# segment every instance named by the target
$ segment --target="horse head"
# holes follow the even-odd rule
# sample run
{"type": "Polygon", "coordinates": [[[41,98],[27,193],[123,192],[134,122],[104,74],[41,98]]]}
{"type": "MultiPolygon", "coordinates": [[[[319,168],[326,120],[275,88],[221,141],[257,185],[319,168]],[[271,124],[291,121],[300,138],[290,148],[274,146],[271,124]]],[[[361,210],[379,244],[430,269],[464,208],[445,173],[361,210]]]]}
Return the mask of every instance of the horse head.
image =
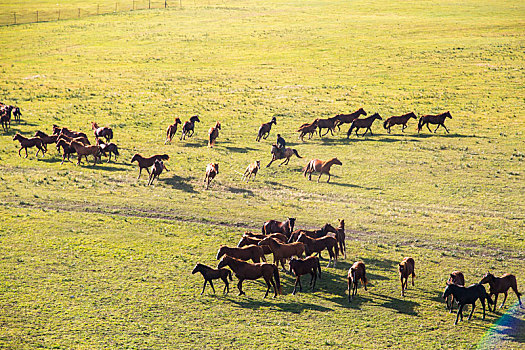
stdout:
{"type": "Polygon", "coordinates": [[[256,168],[259,169],[260,169],[260,160],[257,160],[256,163],[256,168]]]}
{"type": "Polygon", "coordinates": [[[218,251],[216,258],[217,260],[220,259],[224,254],[225,256],[225,248],[226,248],[225,246],[221,246],[218,251]]]}
{"type": "Polygon", "coordinates": [[[19,140],[21,136],[21,135],[17,132],[13,138],[13,140],[19,140]]]}
{"type": "Polygon", "coordinates": [[[452,117],[449,111],[448,111],[444,113],[445,118],[447,118],[447,117],[451,119],[452,119],[452,117]]]}
{"type": "Polygon", "coordinates": [[[200,122],[200,120],[198,116],[199,115],[195,115],[191,117],[190,120],[192,123],[199,122],[200,122]]]}
{"type": "Polygon", "coordinates": [[[181,121],[179,117],[177,117],[176,116],[175,121],[176,126],[177,124],[181,124],[181,121]]]}
{"type": "Polygon", "coordinates": [[[345,222],[344,224],[344,219],[338,219],[339,223],[339,227],[343,229],[344,229],[345,222]]]}
{"type": "Polygon", "coordinates": [[[138,161],[141,156],[138,154],[136,154],[132,157],[131,162],[132,164],[134,161],[138,161]]]}
{"type": "Polygon", "coordinates": [[[362,115],[366,116],[367,115],[366,111],[362,108],[360,108],[357,112],[358,115],[362,115]]]}
{"type": "Polygon", "coordinates": [[[198,263],[197,263],[192,271],[192,274],[194,274],[200,271],[202,266],[202,264],[198,263]]]}
{"type": "Polygon", "coordinates": [[[342,165],[342,162],[337,159],[338,158],[333,158],[333,164],[338,165],[342,165]]]}
{"type": "Polygon", "coordinates": [[[382,120],[381,115],[380,117],[379,112],[378,114],[377,112],[373,114],[372,117],[375,121],[375,119],[382,120]]]}
{"type": "Polygon", "coordinates": [[[222,259],[220,260],[218,265],[217,268],[218,269],[222,268],[228,265],[228,260],[232,259],[230,257],[226,255],[227,256],[222,257],[222,259]]]}
{"type": "Polygon", "coordinates": [[[415,113],[413,112],[411,112],[407,115],[409,119],[412,118],[416,120],[417,120],[417,117],[415,113]]]}
{"type": "Polygon", "coordinates": [[[447,285],[442,295],[442,298],[445,299],[452,294],[453,294],[453,284],[447,284],[447,285]]]}
{"type": "Polygon", "coordinates": [[[483,277],[479,283],[480,284],[489,283],[493,281],[494,279],[494,275],[489,272],[487,272],[483,277]]]}

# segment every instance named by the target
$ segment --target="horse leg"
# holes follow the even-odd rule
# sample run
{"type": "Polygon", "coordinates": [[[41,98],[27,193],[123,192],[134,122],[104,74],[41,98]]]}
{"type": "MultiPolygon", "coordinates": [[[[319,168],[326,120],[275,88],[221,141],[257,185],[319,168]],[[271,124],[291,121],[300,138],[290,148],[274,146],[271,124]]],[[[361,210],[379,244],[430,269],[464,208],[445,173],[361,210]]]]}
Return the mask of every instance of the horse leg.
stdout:
{"type": "Polygon", "coordinates": [[[205,280],[202,291],[200,294],[201,295],[204,293],[206,285],[208,281],[206,278],[205,280]]]}
{"type": "Polygon", "coordinates": [[[321,172],[318,178],[317,182],[318,184],[322,175],[322,172],[321,172]]]}
{"type": "Polygon", "coordinates": [[[485,320],[485,300],[484,298],[480,298],[481,304],[482,302],[483,312],[483,318],[481,319],[485,320]]]}
{"type": "Polygon", "coordinates": [[[300,282],[300,276],[297,276],[296,279],[293,292],[292,291],[292,295],[295,295],[296,293],[297,287],[300,282]]]}
{"type": "Polygon", "coordinates": [[[264,298],[266,298],[268,294],[271,287],[271,285],[269,279],[266,277],[264,277],[265,281],[267,285],[267,289],[266,292],[264,296],[264,298]]]}
{"type": "Polygon", "coordinates": [[[472,303],[472,309],[470,314],[468,318],[467,319],[467,320],[471,320],[471,318],[473,314],[475,307],[475,303],[476,302],[472,303]]]}
{"type": "Polygon", "coordinates": [[[416,273],[412,272],[412,286],[415,286],[414,281],[415,274],[416,273]]]}
{"type": "Polygon", "coordinates": [[[454,323],[454,325],[457,325],[458,321],[461,315],[461,321],[462,319],[462,311],[464,304],[460,304],[458,310],[456,319],[454,323]]]}
{"type": "Polygon", "coordinates": [[[317,278],[317,275],[314,269],[313,271],[312,269],[311,274],[313,278],[313,283],[311,283],[311,291],[313,292],[315,287],[317,278]]]}
{"type": "Polygon", "coordinates": [[[498,297],[498,295],[500,294],[496,293],[494,299],[493,310],[491,311],[496,312],[497,301],[498,297]]]}
{"type": "Polygon", "coordinates": [[[427,128],[429,131],[430,132],[432,133],[431,128],[430,130],[429,123],[428,122],[424,123],[426,124],[427,128]]]}
{"type": "Polygon", "coordinates": [[[141,175],[142,167],[139,166],[139,176],[136,178],[139,179],[141,175]]]}
{"type": "Polygon", "coordinates": [[[504,299],[502,303],[499,308],[500,309],[503,307],[506,301],[508,293],[506,290],[504,293],[504,299]]]}
{"type": "Polygon", "coordinates": [[[330,172],[329,174],[328,172],[328,178],[327,183],[329,183],[331,176],[330,172]]]}
{"type": "Polygon", "coordinates": [[[445,129],[448,134],[449,132],[449,131],[444,124],[441,124],[445,129]]]}
{"type": "Polygon", "coordinates": [[[26,155],[25,158],[29,157],[28,156],[27,147],[24,147],[26,155]]]}
{"type": "Polygon", "coordinates": [[[237,285],[239,292],[239,296],[242,295],[246,294],[242,291],[242,285],[243,279],[239,279],[239,281],[237,285]]]}
{"type": "Polygon", "coordinates": [[[438,128],[439,128],[441,124],[438,124],[438,125],[434,131],[434,133],[436,133],[438,128]]]}
{"type": "Polygon", "coordinates": [[[229,283],[227,277],[228,276],[223,276],[225,277],[221,277],[221,278],[223,281],[225,285],[223,292],[223,294],[227,294],[229,291],[229,283]]]}
{"type": "Polygon", "coordinates": [[[371,127],[368,127],[367,130],[370,131],[371,136],[373,136],[373,134],[371,130],[371,127]]]}
{"type": "Polygon", "coordinates": [[[216,293],[214,287],[212,280],[210,278],[209,283],[212,288],[214,295],[216,293]]]}
{"type": "Polygon", "coordinates": [[[268,167],[272,164],[274,160],[276,160],[275,156],[273,156],[271,161],[270,162],[266,167],[268,167]]]}
{"type": "Polygon", "coordinates": [[[402,291],[401,292],[401,296],[404,296],[404,283],[402,275],[400,279],[401,281],[401,287],[402,291]]]}

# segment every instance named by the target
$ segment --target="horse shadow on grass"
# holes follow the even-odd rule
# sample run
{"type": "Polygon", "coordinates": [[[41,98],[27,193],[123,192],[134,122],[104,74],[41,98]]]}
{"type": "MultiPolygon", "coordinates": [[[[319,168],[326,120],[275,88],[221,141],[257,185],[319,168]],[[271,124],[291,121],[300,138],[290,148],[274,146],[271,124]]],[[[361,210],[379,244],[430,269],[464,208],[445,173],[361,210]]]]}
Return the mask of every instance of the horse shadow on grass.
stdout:
{"type": "MultiPolygon", "coordinates": [[[[370,187],[362,186],[354,184],[346,183],[342,183],[334,181],[330,181],[329,183],[338,186],[354,188],[359,188],[367,190],[381,190],[381,188],[375,187],[370,187]]],[[[332,175],[332,178],[337,176],[332,175]]]]}
{"type": "Polygon", "coordinates": [[[229,186],[229,187],[226,188],[227,191],[234,193],[241,194],[245,194],[249,196],[254,196],[254,194],[252,190],[246,189],[229,186]]]}
{"type": "Polygon", "coordinates": [[[412,137],[419,138],[429,138],[433,137],[446,138],[488,138],[487,136],[473,135],[469,135],[454,133],[447,133],[443,134],[437,133],[419,133],[421,134],[416,134],[412,137]]]}
{"type": "Polygon", "coordinates": [[[383,307],[395,310],[399,313],[415,316],[419,316],[417,312],[414,309],[415,307],[420,305],[419,303],[411,300],[396,298],[390,296],[377,293],[369,290],[369,294],[374,296],[371,301],[381,307],[383,307]]]}
{"type": "MultiPolygon", "coordinates": [[[[302,313],[304,311],[310,311],[312,310],[325,312],[329,311],[333,311],[333,309],[319,305],[308,303],[294,301],[284,302],[279,301],[278,297],[272,300],[271,298],[264,300],[259,299],[259,296],[251,297],[252,296],[236,297],[231,297],[227,296],[226,299],[244,309],[251,309],[255,310],[269,307],[277,311],[298,314],[302,313]]],[[[274,294],[271,289],[269,296],[274,294]]]]}
{"type": "Polygon", "coordinates": [[[250,151],[256,151],[257,149],[249,147],[240,147],[228,146],[223,147],[230,152],[241,153],[247,153],[250,151]]]}
{"type": "Polygon", "coordinates": [[[191,184],[190,181],[193,178],[189,177],[184,178],[174,174],[170,176],[172,177],[163,178],[159,178],[159,182],[160,181],[168,185],[172,186],[172,188],[180,190],[189,193],[197,193],[197,192],[191,184]]]}

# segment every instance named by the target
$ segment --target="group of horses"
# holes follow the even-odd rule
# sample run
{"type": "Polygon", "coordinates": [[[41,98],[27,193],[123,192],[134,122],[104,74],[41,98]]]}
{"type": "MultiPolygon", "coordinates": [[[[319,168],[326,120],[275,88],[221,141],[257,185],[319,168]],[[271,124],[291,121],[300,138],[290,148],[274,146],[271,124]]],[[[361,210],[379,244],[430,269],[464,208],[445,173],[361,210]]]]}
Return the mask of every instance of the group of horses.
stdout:
{"type": "Polygon", "coordinates": [[[11,126],[11,118],[13,117],[16,122],[19,123],[22,115],[19,107],[12,105],[7,105],[3,103],[0,102],[0,123],[4,131],[8,131],[10,126],[11,126]]]}

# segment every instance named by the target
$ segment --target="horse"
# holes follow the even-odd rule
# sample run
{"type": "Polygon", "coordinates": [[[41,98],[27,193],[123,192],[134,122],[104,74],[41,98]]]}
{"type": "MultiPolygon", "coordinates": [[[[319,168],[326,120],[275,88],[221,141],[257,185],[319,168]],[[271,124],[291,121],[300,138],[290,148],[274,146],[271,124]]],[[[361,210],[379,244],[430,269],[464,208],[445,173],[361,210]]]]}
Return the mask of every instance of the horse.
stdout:
{"type": "MultiPolygon", "coordinates": [[[[77,141],[85,145],[90,145],[90,143],[86,136],[68,136],[62,132],[61,131],[58,135],[57,139],[57,143],[59,139],[64,139],[68,142],[70,142],[73,140],[77,141]]],[[[82,134],[84,133],[80,133],[78,134],[82,134]]],[[[53,136],[55,135],[57,134],[53,134],[53,136]]],[[[76,134],[72,134],[70,135],[74,135],[76,134]]]]}
{"type": "Polygon", "coordinates": [[[267,123],[263,123],[260,127],[258,131],[258,134],[255,141],[260,142],[261,138],[266,139],[269,135],[271,130],[272,124],[275,124],[276,126],[276,116],[272,117],[271,121],[267,123]]]}
{"type": "Polygon", "coordinates": [[[108,156],[108,158],[107,162],[109,163],[111,159],[111,155],[113,154],[115,159],[115,163],[117,161],[117,157],[119,154],[117,145],[113,143],[105,143],[100,140],[101,139],[96,139],[96,144],[101,147],[100,148],[101,155],[108,156]]]}
{"type": "Polygon", "coordinates": [[[445,129],[448,134],[450,132],[449,131],[444,124],[444,123],[447,117],[448,118],[452,119],[452,117],[449,111],[436,115],[425,115],[420,118],[418,124],[418,134],[421,130],[425,123],[427,127],[430,132],[432,132],[429,126],[429,124],[438,124],[438,125],[434,131],[435,134],[437,130],[442,125],[445,129]]]}
{"type": "Polygon", "coordinates": [[[226,255],[219,261],[218,268],[228,266],[232,269],[239,281],[237,286],[239,290],[239,295],[246,294],[242,289],[242,284],[245,279],[251,280],[255,280],[261,277],[264,278],[267,285],[267,289],[264,297],[266,298],[270,289],[270,283],[274,289],[274,299],[278,294],[282,294],[279,273],[278,269],[274,264],[264,263],[259,263],[253,264],[226,255]]]}
{"type": "Polygon", "coordinates": [[[4,105],[0,107],[0,123],[5,131],[8,131],[10,124],[11,119],[12,111],[14,107],[12,106],[10,106],[4,105]]]}
{"type": "Polygon", "coordinates": [[[215,259],[219,260],[223,255],[227,255],[244,261],[251,260],[255,263],[259,263],[261,260],[266,262],[266,257],[265,259],[263,248],[257,245],[250,245],[242,247],[230,247],[222,245],[219,249],[215,259]]]}
{"type": "Polygon", "coordinates": [[[319,119],[315,119],[312,123],[306,123],[300,126],[297,132],[300,132],[299,138],[304,142],[304,135],[309,134],[308,140],[309,138],[310,140],[315,133],[317,129],[319,119]]]}
{"type": "Polygon", "coordinates": [[[275,238],[267,237],[258,243],[259,246],[268,245],[272,251],[274,260],[273,263],[278,266],[280,261],[283,270],[285,270],[285,260],[290,258],[293,256],[301,257],[305,250],[305,244],[297,242],[288,244],[289,243],[280,243],[275,238]]]}
{"type": "Polygon", "coordinates": [[[344,259],[346,259],[346,246],[345,239],[346,241],[345,232],[345,226],[344,219],[338,219],[339,223],[339,226],[336,230],[336,236],[339,246],[339,250],[343,255],[344,253],[344,259]]]}
{"type": "Polygon", "coordinates": [[[206,172],[204,180],[205,185],[205,189],[208,189],[209,187],[210,182],[215,178],[218,173],[219,175],[219,164],[217,163],[209,163],[206,168],[206,172]]]}
{"type": "MultiPolygon", "coordinates": [[[[479,283],[481,284],[488,283],[490,296],[495,295],[495,297],[492,311],[495,312],[497,302],[498,294],[503,292],[505,296],[503,301],[499,308],[501,309],[505,303],[507,297],[508,289],[512,288],[516,295],[517,295],[520,307],[522,307],[522,303],[520,298],[521,294],[518,292],[516,278],[513,274],[505,274],[500,277],[496,277],[488,271],[479,283]]],[[[491,311],[490,306],[489,307],[489,311],[491,311]]]]}
{"type": "Polygon", "coordinates": [[[246,180],[247,183],[253,174],[254,177],[254,181],[258,171],[260,170],[260,161],[258,160],[250,164],[246,169],[240,181],[245,180],[246,180]]]}
{"type": "Polygon", "coordinates": [[[275,144],[273,144],[271,152],[272,156],[272,160],[270,162],[266,167],[268,167],[276,160],[282,159],[286,158],[279,166],[288,164],[291,157],[295,154],[298,158],[302,158],[295,149],[294,149],[287,147],[283,149],[278,148],[275,144]]]}
{"type": "Polygon", "coordinates": [[[368,281],[366,275],[366,271],[364,262],[360,261],[356,261],[350,268],[348,272],[347,278],[348,290],[348,300],[350,303],[353,299],[353,296],[357,294],[358,283],[360,279],[366,292],[368,281]]]}
{"type": "Polygon", "coordinates": [[[99,127],[96,122],[91,122],[92,129],[96,138],[105,137],[107,143],[108,142],[113,138],[113,132],[111,128],[109,127],[99,127]]]}
{"type": "Polygon", "coordinates": [[[56,144],[58,137],[58,135],[53,135],[49,136],[45,133],[39,130],[35,132],[34,137],[39,137],[45,145],[52,144],[56,144]]]}
{"type": "Polygon", "coordinates": [[[172,139],[175,134],[177,130],[177,125],[180,124],[181,124],[181,122],[180,118],[176,117],[175,119],[175,123],[171,125],[168,126],[166,133],[166,139],[165,144],[167,144],[171,143],[172,139]]]}
{"type": "Polygon", "coordinates": [[[163,170],[169,171],[164,164],[162,160],[156,159],[153,166],[150,174],[148,184],[146,185],[150,186],[153,182],[155,179],[159,177],[163,170]]]}
{"type": "Polygon", "coordinates": [[[204,265],[200,263],[197,263],[192,271],[192,275],[193,274],[200,272],[205,280],[201,295],[203,294],[208,281],[214,293],[215,291],[212,280],[221,278],[225,285],[223,293],[227,294],[229,291],[229,287],[228,278],[233,282],[232,275],[230,270],[224,268],[218,269],[214,269],[208,266],[204,265]]]}
{"type": "Polygon", "coordinates": [[[24,149],[26,153],[26,159],[28,156],[27,148],[31,148],[36,146],[37,148],[36,156],[38,156],[38,154],[41,150],[43,156],[44,156],[47,150],[46,151],[45,145],[41,139],[37,137],[29,138],[27,138],[18,133],[17,132],[13,138],[13,140],[14,140],[19,142],[21,147],[20,148],[18,152],[20,157],[22,157],[20,153],[22,149],[24,149]]]}
{"type": "Polygon", "coordinates": [[[14,120],[18,123],[20,123],[21,118],[22,114],[19,107],[15,106],[14,107],[12,111],[12,114],[14,118],[14,120]]]}
{"type": "Polygon", "coordinates": [[[53,134],[58,135],[63,134],[68,137],[73,138],[83,137],[87,139],[87,135],[86,134],[82,132],[78,132],[67,129],[69,128],[63,127],[61,128],[56,125],[54,125],[52,126],[53,130],[53,134]]]}
{"type": "Polygon", "coordinates": [[[153,166],[155,160],[169,160],[169,156],[167,154],[159,155],[154,155],[148,158],[143,157],[139,154],[135,154],[131,159],[131,163],[135,162],[136,160],[139,166],[139,176],[136,178],[138,179],[140,178],[141,172],[144,167],[147,171],[149,176],[150,173],[149,168],[149,167],[153,166]]]}
{"type": "Polygon", "coordinates": [[[351,123],[361,115],[362,115],[366,116],[367,114],[362,107],[360,109],[356,111],[349,114],[339,114],[334,117],[337,118],[338,122],[336,125],[338,128],[339,131],[340,129],[340,125],[345,124],[345,123],[349,124],[351,123]]]}
{"type": "Polygon", "coordinates": [[[200,120],[197,115],[193,115],[195,116],[190,117],[189,121],[186,121],[183,126],[182,130],[182,134],[180,138],[181,141],[187,137],[189,137],[193,136],[194,132],[194,128],[195,122],[200,122],[200,120]]]}
{"type": "Polygon", "coordinates": [[[349,138],[353,130],[355,129],[356,136],[358,136],[357,132],[361,128],[366,128],[365,132],[360,136],[364,136],[369,130],[371,135],[373,135],[371,128],[372,125],[375,120],[382,120],[381,116],[377,113],[374,113],[373,115],[367,118],[361,119],[356,119],[352,122],[350,127],[348,131],[347,132],[347,138],[349,138]]]}
{"type": "Polygon", "coordinates": [[[304,234],[311,238],[320,238],[326,236],[329,232],[336,233],[337,233],[337,231],[334,227],[327,223],[320,228],[322,229],[314,230],[308,230],[300,229],[293,231],[288,240],[288,244],[297,240],[300,234],[304,234]]]}
{"type": "Polygon", "coordinates": [[[391,129],[391,127],[395,125],[403,125],[402,128],[402,133],[406,129],[408,120],[411,118],[417,120],[417,115],[413,112],[412,112],[399,116],[393,116],[385,120],[383,124],[384,129],[388,129],[387,130],[390,135],[391,129]]]}
{"type": "Polygon", "coordinates": [[[399,265],[398,267],[401,283],[401,295],[404,296],[404,290],[408,288],[408,278],[411,274],[412,278],[412,284],[414,287],[414,281],[415,275],[414,271],[415,263],[413,258],[409,257],[405,257],[399,265]]]}
{"type": "Polygon", "coordinates": [[[329,261],[327,266],[328,268],[332,264],[335,269],[338,257],[338,253],[337,240],[334,236],[330,235],[315,239],[316,238],[311,238],[304,234],[300,234],[296,242],[301,242],[305,244],[305,252],[307,256],[311,255],[314,253],[318,253],[325,249],[327,249],[329,253],[329,261]]]}
{"type": "MultiPolygon", "coordinates": [[[[237,247],[243,247],[249,245],[258,245],[259,242],[263,240],[263,238],[261,238],[251,237],[247,235],[242,235],[241,239],[237,245],[237,247]]],[[[263,249],[264,255],[267,255],[272,253],[271,249],[270,249],[269,245],[260,245],[263,249]]]]}
{"type": "MultiPolygon", "coordinates": [[[[464,276],[462,272],[458,271],[455,271],[450,274],[449,280],[448,278],[447,284],[454,284],[460,286],[464,286],[465,284],[464,276]]],[[[453,310],[453,308],[454,299],[453,295],[449,295],[446,299],[446,303],[447,309],[449,309],[451,314],[453,310]]]]}
{"type": "Polygon", "coordinates": [[[300,279],[301,275],[310,274],[311,276],[310,284],[312,292],[314,291],[316,281],[318,275],[321,279],[321,269],[319,259],[318,257],[310,256],[304,259],[290,258],[290,268],[293,273],[296,277],[296,280],[292,294],[295,296],[298,284],[301,292],[302,292],[302,287],[300,279]]]}
{"type": "MultiPolygon", "coordinates": [[[[495,305],[490,296],[487,294],[485,289],[482,284],[474,284],[468,287],[459,286],[454,284],[447,284],[447,285],[442,296],[445,300],[449,295],[453,295],[454,298],[459,305],[456,319],[453,325],[457,325],[459,317],[463,321],[462,309],[467,304],[471,304],[472,308],[471,312],[468,318],[470,320],[474,311],[475,307],[475,303],[477,299],[480,299],[483,307],[483,321],[485,318],[485,298],[489,304],[495,305]]],[[[490,305],[489,310],[490,312],[490,305]]]]}
{"type": "Polygon", "coordinates": [[[265,235],[273,233],[281,233],[285,235],[288,239],[293,231],[296,219],[294,218],[289,218],[282,222],[274,220],[270,220],[264,223],[262,229],[262,233],[265,235]]]}
{"type": "Polygon", "coordinates": [[[248,236],[248,237],[260,239],[264,239],[268,237],[274,238],[281,241],[281,242],[285,243],[288,241],[288,237],[285,234],[281,233],[260,234],[256,234],[251,232],[246,231],[248,232],[244,232],[244,236],[248,236]]]}
{"type": "Polygon", "coordinates": [[[85,145],[80,142],[73,140],[69,143],[70,146],[74,148],[78,156],[77,166],[78,165],[80,165],[82,157],[83,156],[85,156],[87,162],[87,156],[89,155],[93,155],[94,157],[94,162],[93,166],[97,164],[97,160],[100,156],[100,147],[96,145],[85,145]]]}
{"type": "Polygon", "coordinates": [[[57,151],[60,152],[60,147],[64,148],[63,149],[61,166],[64,162],[67,155],[67,160],[70,161],[70,155],[76,153],[76,150],[71,146],[67,140],[61,137],[60,136],[57,140],[56,147],[57,147],[57,151]]]}
{"type": "Polygon", "coordinates": [[[329,131],[333,137],[333,132],[335,131],[335,127],[339,121],[338,116],[330,118],[324,119],[318,119],[317,126],[319,130],[319,136],[321,137],[327,134],[328,134],[329,131]],[[325,134],[321,135],[322,130],[323,128],[327,128],[328,130],[325,134]]]}
{"type": "Polygon", "coordinates": [[[213,147],[213,146],[215,143],[215,141],[219,135],[219,130],[221,129],[221,125],[220,122],[217,121],[215,125],[215,126],[210,128],[208,134],[209,134],[208,147],[213,147]]]}
{"type": "Polygon", "coordinates": [[[330,170],[332,165],[342,165],[341,160],[340,162],[337,158],[333,158],[329,160],[324,162],[318,159],[314,159],[310,161],[304,169],[303,175],[306,177],[307,172],[309,175],[308,179],[311,180],[311,176],[313,172],[320,172],[317,182],[319,183],[321,176],[324,174],[328,175],[327,184],[331,177],[330,170]]]}

